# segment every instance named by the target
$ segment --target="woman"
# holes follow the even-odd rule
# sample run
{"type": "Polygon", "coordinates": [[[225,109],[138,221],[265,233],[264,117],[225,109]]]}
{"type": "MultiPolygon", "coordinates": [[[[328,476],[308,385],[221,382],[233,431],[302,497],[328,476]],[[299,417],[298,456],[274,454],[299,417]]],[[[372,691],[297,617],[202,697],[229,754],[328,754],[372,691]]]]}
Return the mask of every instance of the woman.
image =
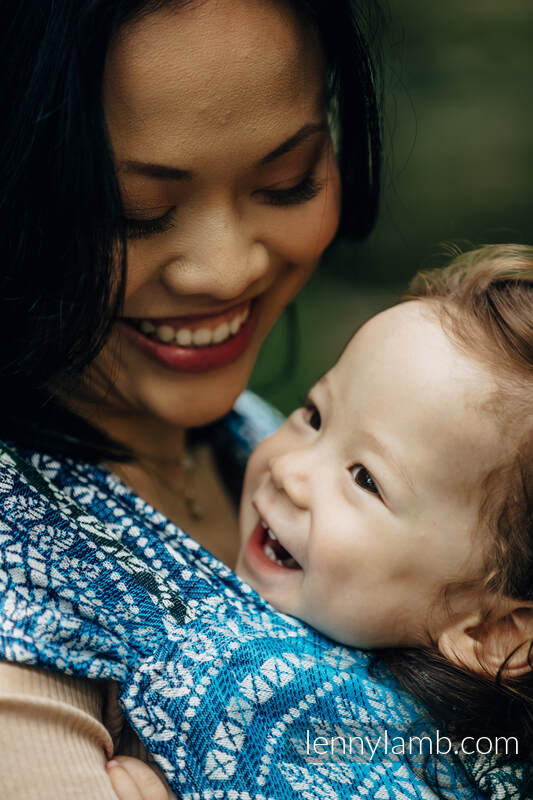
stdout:
{"type": "MultiPolygon", "coordinates": [[[[279,315],[311,275],[322,253],[338,232],[362,238],[374,223],[379,165],[379,140],[373,71],[351,2],[233,0],[164,2],[76,0],[18,2],[6,13],[2,131],[2,225],[3,257],[0,368],[6,392],[0,435],[30,461],[33,453],[49,453],[60,463],[95,463],[107,468],[167,519],[178,524],[229,566],[233,564],[237,545],[235,508],[224,479],[237,439],[222,444],[215,459],[215,428],[206,428],[194,450],[186,435],[189,428],[208,425],[226,414],[245,387],[262,342],[279,315]]],[[[4,651],[0,674],[3,715],[0,737],[8,765],[3,797],[74,797],[114,798],[104,766],[124,727],[114,681],[93,681],[34,667],[63,666],[31,658],[32,668],[8,662],[29,661],[19,651],[4,651]]],[[[119,752],[141,755],[139,738],[125,730],[119,752]]],[[[242,417],[249,428],[267,411],[254,404],[242,417]]]]}
{"type": "MultiPolygon", "coordinates": [[[[280,621],[258,596],[247,598],[231,570],[236,550],[236,518],[231,493],[252,444],[278,423],[273,411],[243,392],[262,341],[279,315],[307,280],[336,233],[364,236],[375,216],[379,144],[373,71],[351,2],[315,0],[182,0],[151,2],[89,0],[17,1],[6,15],[2,146],[2,299],[0,361],[6,402],[0,426],[0,665],[2,797],[115,798],[104,764],[116,752],[144,757],[143,740],[175,788],[204,797],[301,797],[303,782],[312,796],[391,796],[432,796],[404,763],[359,765],[359,783],[353,784],[335,764],[326,783],[321,763],[308,773],[306,763],[280,763],[270,755],[269,724],[281,735],[290,723],[320,707],[332,712],[324,721],[337,726],[340,712],[326,702],[320,683],[284,715],[267,713],[265,687],[299,686],[311,662],[298,659],[301,641],[311,642],[331,697],[337,680],[349,682],[354,658],[296,622],[280,621]],[[283,675],[279,659],[268,657],[235,688],[236,671],[219,669],[235,648],[248,647],[241,668],[275,642],[282,648],[283,675]],[[223,626],[227,652],[218,651],[217,626],[223,626]],[[258,716],[262,725],[262,751],[253,735],[258,716]],[[199,715],[204,697],[220,702],[199,715]],[[220,678],[219,695],[203,691],[220,678]],[[194,765],[180,746],[196,748],[194,765]],[[242,616],[227,617],[229,600],[242,616]],[[210,576],[216,573],[218,593],[210,591],[210,576]],[[241,758],[243,740],[252,759],[241,758]]],[[[378,701],[380,721],[410,720],[414,701],[404,697],[401,711],[383,684],[378,701]]],[[[439,762],[456,797],[475,797],[451,766],[439,762]]],[[[347,705],[343,719],[349,726],[357,721],[347,705]]],[[[361,670],[369,659],[358,653],[361,670]]]]}

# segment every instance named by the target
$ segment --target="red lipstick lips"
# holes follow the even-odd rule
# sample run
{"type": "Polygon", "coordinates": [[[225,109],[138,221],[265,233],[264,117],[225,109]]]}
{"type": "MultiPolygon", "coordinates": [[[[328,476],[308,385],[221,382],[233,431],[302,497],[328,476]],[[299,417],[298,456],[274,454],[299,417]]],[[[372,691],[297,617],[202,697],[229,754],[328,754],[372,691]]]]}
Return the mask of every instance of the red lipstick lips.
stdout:
{"type": "Polygon", "coordinates": [[[246,349],[253,333],[257,318],[258,301],[252,301],[249,317],[236,334],[220,344],[212,344],[200,347],[184,346],[174,344],[166,344],[144,335],[132,325],[122,319],[118,321],[121,331],[128,340],[146,355],[169,369],[179,372],[199,373],[222,367],[235,361],[246,349]]]}

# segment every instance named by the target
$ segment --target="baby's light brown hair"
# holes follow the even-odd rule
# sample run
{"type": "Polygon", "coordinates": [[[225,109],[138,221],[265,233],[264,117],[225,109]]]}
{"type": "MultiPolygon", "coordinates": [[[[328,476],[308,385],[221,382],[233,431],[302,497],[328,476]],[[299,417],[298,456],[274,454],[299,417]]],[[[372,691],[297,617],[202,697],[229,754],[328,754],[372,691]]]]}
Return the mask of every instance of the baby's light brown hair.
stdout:
{"type": "MultiPolygon", "coordinates": [[[[480,545],[486,558],[481,589],[495,597],[508,598],[526,603],[533,601],[533,247],[509,244],[485,246],[469,252],[457,254],[446,268],[419,273],[412,281],[409,294],[402,299],[428,303],[453,343],[488,369],[495,379],[496,391],[486,411],[493,414],[506,440],[496,467],[488,472],[483,487],[483,500],[479,513],[480,545]]],[[[503,660],[496,678],[488,674],[475,674],[446,660],[435,648],[389,650],[380,652],[379,661],[386,663],[404,687],[423,702],[435,719],[457,736],[516,736],[520,744],[520,756],[530,759],[533,754],[533,671],[511,679],[506,675],[505,666],[512,653],[503,660]]],[[[533,797],[533,766],[524,772],[524,797],[533,797]]],[[[524,641],[528,661],[531,666],[533,642],[524,641]]]]}
{"type": "Polygon", "coordinates": [[[485,587],[489,592],[527,601],[533,600],[533,247],[518,245],[488,245],[481,248],[457,255],[446,268],[418,274],[412,281],[409,298],[431,301],[445,331],[456,345],[486,366],[494,377],[498,390],[489,408],[500,424],[502,433],[512,445],[513,457],[502,460],[487,476],[484,488],[485,499],[480,510],[480,528],[492,534],[486,550],[485,587]]]}

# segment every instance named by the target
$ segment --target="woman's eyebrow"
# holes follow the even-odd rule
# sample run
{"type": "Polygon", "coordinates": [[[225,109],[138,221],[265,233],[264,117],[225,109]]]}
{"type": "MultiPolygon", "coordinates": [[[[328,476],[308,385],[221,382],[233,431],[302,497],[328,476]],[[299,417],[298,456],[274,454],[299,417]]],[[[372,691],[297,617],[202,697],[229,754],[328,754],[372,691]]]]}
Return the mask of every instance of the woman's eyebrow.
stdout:
{"type": "Polygon", "coordinates": [[[174,167],[149,162],[133,161],[129,161],[120,162],[120,171],[133,172],[140,175],[161,180],[187,180],[192,178],[193,174],[190,170],[186,170],[174,167]]]}
{"type": "Polygon", "coordinates": [[[263,166],[270,163],[285,154],[295,149],[311,136],[318,132],[326,132],[328,128],[326,121],[319,123],[309,123],[301,127],[296,133],[292,135],[264,157],[258,162],[258,166],[263,166]]]}
{"type": "MultiPolygon", "coordinates": [[[[159,180],[176,180],[180,181],[192,179],[194,175],[193,171],[161,164],[132,160],[120,162],[120,170],[128,173],[132,173],[159,180]]],[[[263,166],[270,163],[296,148],[311,136],[318,132],[326,132],[328,128],[326,121],[319,123],[309,123],[303,126],[294,134],[279,145],[272,151],[260,159],[256,166],[263,166]]]]}

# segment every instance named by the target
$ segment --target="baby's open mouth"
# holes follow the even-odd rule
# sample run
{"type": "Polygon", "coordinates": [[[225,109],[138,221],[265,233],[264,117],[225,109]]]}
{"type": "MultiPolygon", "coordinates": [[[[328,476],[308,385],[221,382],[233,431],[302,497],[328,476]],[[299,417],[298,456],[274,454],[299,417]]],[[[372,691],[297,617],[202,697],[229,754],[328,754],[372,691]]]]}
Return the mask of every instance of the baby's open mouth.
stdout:
{"type": "Polygon", "coordinates": [[[301,569],[301,567],[291,554],[279,541],[271,529],[261,519],[261,524],[263,528],[263,535],[261,545],[264,553],[269,559],[279,565],[288,569],[301,569]]]}

